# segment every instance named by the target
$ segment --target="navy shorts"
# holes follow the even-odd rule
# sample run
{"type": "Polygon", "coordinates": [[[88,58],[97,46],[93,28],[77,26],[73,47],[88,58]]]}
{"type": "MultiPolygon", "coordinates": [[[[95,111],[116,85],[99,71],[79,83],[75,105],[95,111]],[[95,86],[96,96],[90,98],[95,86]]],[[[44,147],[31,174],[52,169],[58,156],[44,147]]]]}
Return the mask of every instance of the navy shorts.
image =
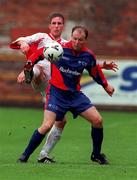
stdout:
{"type": "Polygon", "coordinates": [[[70,92],[72,91],[65,91],[55,87],[56,86],[50,86],[46,95],[46,101],[44,109],[51,111],[56,113],[56,121],[62,121],[66,113],[69,111],[72,113],[74,118],[76,118],[79,114],[83,112],[89,108],[93,106],[93,105],[87,96],[85,95],[80,91],[70,92]]]}

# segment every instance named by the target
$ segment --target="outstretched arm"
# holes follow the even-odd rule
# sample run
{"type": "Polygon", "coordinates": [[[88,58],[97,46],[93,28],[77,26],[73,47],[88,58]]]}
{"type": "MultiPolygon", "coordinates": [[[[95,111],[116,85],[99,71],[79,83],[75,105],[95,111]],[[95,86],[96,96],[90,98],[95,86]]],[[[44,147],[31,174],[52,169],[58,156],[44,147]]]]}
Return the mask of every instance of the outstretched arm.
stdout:
{"type": "Polygon", "coordinates": [[[115,71],[115,73],[118,69],[118,65],[113,61],[109,61],[109,62],[104,61],[101,65],[100,63],[100,66],[102,69],[115,71]]]}
{"type": "Polygon", "coordinates": [[[112,96],[114,92],[114,87],[109,84],[101,69],[102,68],[98,65],[96,66],[93,68],[92,67],[91,74],[91,75],[95,81],[99,84],[103,86],[104,90],[106,91],[109,96],[112,96]]]}
{"type": "Polygon", "coordinates": [[[22,53],[26,54],[29,50],[30,47],[29,44],[22,39],[20,38],[19,38],[15,41],[14,41],[10,44],[10,48],[15,49],[20,49],[22,53]]]}
{"type": "Polygon", "coordinates": [[[104,86],[105,91],[109,94],[108,95],[112,96],[114,92],[114,87],[109,84],[105,87],[104,86]]]}

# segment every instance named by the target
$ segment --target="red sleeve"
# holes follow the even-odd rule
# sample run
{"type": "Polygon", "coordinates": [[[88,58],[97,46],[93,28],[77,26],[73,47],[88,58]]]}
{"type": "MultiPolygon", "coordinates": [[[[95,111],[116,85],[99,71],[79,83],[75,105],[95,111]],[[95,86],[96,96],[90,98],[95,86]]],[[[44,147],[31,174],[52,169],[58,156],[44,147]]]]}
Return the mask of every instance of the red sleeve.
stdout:
{"type": "Polygon", "coordinates": [[[8,46],[12,49],[20,49],[20,44],[19,46],[18,41],[14,42],[13,42],[8,46]]]}
{"type": "Polygon", "coordinates": [[[107,80],[104,74],[101,69],[100,65],[96,65],[93,69],[92,67],[91,74],[92,76],[97,83],[100,84],[105,88],[108,84],[107,80]]]}
{"type": "MultiPolygon", "coordinates": [[[[38,46],[38,42],[33,43],[29,44],[29,48],[28,52],[25,53],[27,59],[32,61],[32,63],[36,61],[35,60],[39,57],[37,56],[41,56],[43,53],[43,49],[42,48],[38,50],[37,48],[38,46]]],[[[19,50],[20,48],[20,44],[19,46],[18,41],[14,41],[16,42],[12,42],[10,45],[10,48],[19,50]]]]}
{"type": "Polygon", "coordinates": [[[31,61],[32,63],[33,64],[34,64],[39,61],[40,58],[40,60],[44,59],[43,50],[45,48],[41,48],[39,49],[34,53],[27,57],[27,59],[31,61]]]}

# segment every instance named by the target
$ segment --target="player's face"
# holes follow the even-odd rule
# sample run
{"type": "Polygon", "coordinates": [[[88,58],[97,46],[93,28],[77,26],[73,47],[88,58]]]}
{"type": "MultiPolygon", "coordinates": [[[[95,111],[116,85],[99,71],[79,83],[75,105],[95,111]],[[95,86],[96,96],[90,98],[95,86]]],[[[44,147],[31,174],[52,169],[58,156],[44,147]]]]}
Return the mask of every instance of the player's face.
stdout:
{"type": "Polygon", "coordinates": [[[56,39],[60,38],[61,35],[64,28],[64,24],[63,19],[59,17],[54,17],[56,18],[52,18],[51,23],[50,21],[49,27],[51,35],[56,39]]]}
{"type": "Polygon", "coordinates": [[[71,36],[72,48],[76,51],[81,51],[81,50],[85,44],[86,40],[85,38],[85,34],[84,31],[79,31],[76,29],[71,36]]]}

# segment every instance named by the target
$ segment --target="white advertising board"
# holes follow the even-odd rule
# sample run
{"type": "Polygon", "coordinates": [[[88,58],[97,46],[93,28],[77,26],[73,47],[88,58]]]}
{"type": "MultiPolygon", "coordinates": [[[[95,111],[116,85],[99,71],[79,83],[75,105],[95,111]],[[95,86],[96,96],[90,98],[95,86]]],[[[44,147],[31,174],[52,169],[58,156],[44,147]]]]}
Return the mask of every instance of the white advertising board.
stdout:
{"type": "Polygon", "coordinates": [[[89,82],[84,82],[83,80],[82,86],[82,90],[91,100],[94,104],[99,105],[103,105],[101,104],[108,105],[120,105],[137,106],[137,61],[131,59],[127,60],[116,61],[117,65],[118,63],[119,70],[116,72],[105,70],[103,70],[104,73],[109,83],[114,86],[115,90],[115,91],[112,97],[109,96],[102,87],[92,80],[87,81],[89,82]]]}

